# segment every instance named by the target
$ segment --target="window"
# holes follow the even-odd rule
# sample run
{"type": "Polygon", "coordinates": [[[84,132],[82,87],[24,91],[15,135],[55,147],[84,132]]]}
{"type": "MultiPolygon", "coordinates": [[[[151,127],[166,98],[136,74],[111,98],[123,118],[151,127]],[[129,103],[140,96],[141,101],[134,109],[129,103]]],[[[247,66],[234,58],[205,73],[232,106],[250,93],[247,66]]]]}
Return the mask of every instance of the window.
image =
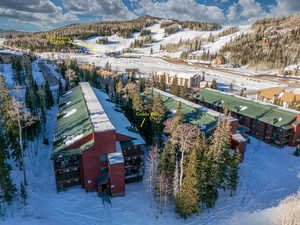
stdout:
{"type": "Polygon", "coordinates": [[[101,162],[105,162],[107,160],[107,156],[105,155],[100,155],[99,160],[101,162]]]}
{"type": "Polygon", "coordinates": [[[103,174],[103,172],[108,172],[108,167],[106,166],[102,167],[101,166],[100,170],[103,174]]]}

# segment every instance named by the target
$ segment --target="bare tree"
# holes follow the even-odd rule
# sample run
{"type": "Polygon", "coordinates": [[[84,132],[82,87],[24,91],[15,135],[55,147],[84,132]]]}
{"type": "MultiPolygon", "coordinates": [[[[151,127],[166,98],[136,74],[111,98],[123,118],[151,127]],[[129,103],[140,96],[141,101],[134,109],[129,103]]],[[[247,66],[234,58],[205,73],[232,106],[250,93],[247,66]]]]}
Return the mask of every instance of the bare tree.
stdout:
{"type": "Polygon", "coordinates": [[[183,178],[183,169],[184,155],[192,148],[193,148],[196,142],[197,137],[200,135],[200,131],[197,126],[196,126],[189,124],[180,124],[182,125],[178,125],[172,134],[170,140],[171,142],[179,147],[179,151],[181,152],[180,167],[180,169],[179,188],[181,187],[183,178]]]}
{"type": "Polygon", "coordinates": [[[152,193],[151,194],[151,208],[153,205],[153,197],[155,194],[155,186],[157,183],[158,176],[159,156],[158,150],[157,146],[153,146],[151,151],[149,152],[148,161],[148,173],[149,171],[148,180],[148,192],[152,193]]]}

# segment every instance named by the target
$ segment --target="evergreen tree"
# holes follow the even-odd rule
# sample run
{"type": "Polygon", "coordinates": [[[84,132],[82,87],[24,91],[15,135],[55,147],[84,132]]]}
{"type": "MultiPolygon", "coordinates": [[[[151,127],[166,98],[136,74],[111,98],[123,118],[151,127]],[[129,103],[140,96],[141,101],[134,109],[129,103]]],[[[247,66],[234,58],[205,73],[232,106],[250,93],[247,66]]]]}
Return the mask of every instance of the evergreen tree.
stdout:
{"type": "Polygon", "coordinates": [[[213,169],[213,173],[215,174],[214,179],[214,184],[217,188],[221,188],[225,189],[226,187],[225,182],[229,181],[228,180],[229,166],[228,166],[231,162],[231,158],[230,154],[231,148],[231,129],[229,125],[228,121],[219,119],[219,121],[216,129],[214,133],[212,141],[212,145],[210,147],[209,153],[211,157],[212,160],[214,160],[213,169]]]}
{"type": "Polygon", "coordinates": [[[179,92],[178,81],[178,79],[176,75],[173,79],[171,86],[171,91],[170,89],[172,95],[178,96],[179,92]]]}
{"type": "Polygon", "coordinates": [[[166,76],[164,73],[161,77],[160,75],[159,88],[160,89],[164,91],[166,91],[166,76]]]}
{"type": "Polygon", "coordinates": [[[140,93],[143,93],[145,89],[146,85],[145,83],[145,79],[143,78],[141,78],[139,84],[139,89],[140,93]]]}
{"type": "Polygon", "coordinates": [[[50,91],[50,87],[48,82],[46,79],[45,83],[45,87],[46,101],[46,108],[49,109],[54,105],[54,102],[51,90],[50,91]]]}
{"type": "Polygon", "coordinates": [[[137,112],[141,112],[143,111],[143,107],[141,97],[137,92],[136,90],[132,90],[131,97],[132,101],[132,105],[133,109],[137,112]]]}
{"type": "Polygon", "coordinates": [[[239,152],[235,151],[233,155],[229,161],[229,165],[228,180],[228,186],[231,190],[231,195],[233,190],[234,191],[235,191],[237,187],[238,177],[239,179],[238,172],[238,167],[240,160],[240,156],[239,152]]]}
{"type": "Polygon", "coordinates": [[[213,79],[211,83],[211,84],[210,88],[215,89],[217,89],[217,83],[215,79],[213,79]]]}
{"type": "Polygon", "coordinates": [[[150,118],[152,122],[152,131],[154,140],[152,141],[155,143],[161,143],[162,141],[161,139],[163,131],[163,123],[166,117],[166,114],[167,110],[162,99],[161,98],[159,94],[154,96],[153,101],[150,118]]]}
{"type": "Polygon", "coordinates": [[[178,196],[176,200],[176,210],[179,215],[184,218],[186,218],[199,211],[198,200],[199,195],[199,191],[198,168],[198,164],[199,164],[197,156],[197,149],[195,148],[194,147],[188,157],[187,161],[185,164],[185,172],[181,188],[178,196]]]}
{"type": "Polygon", "coordinates": [[[163,150],[160,155],[160,170],[168,176],[166,177],[173,177],[175,170],[176,160],[177,162],[176,155],[176,151],[174,146],[168,141],[165,146],[163,150]]]}
{"type": "Polygon", "coordinates": [[[229,88],[230,91],[233,91],[234,90],[233,83],[230,83],[229,88]]]}
{"type": "Polygon", "coordinates": [[[180,97],[187,99],[188,97],[189,90],[188,89],[188,81],[189,80],[185,79],[184,85],[180,92],[180,97]]]}
{"type": "Polygon", "coordinates": [[[2,199],[6,202],[9,203],[11,202],[15,194],[16,190],[16,188],[12,181],[10,174],[11,168],[7,161],[9,157],[9,153],[8,146],[9,148],[7,141],[5,137],[6,135],[2,129],[0,131],[0,195],[0,203],[2,199]]]}
{"type": "Polygon", "coordinates": [[[119,104],[121,103],[122,95],[123,88],[123,84],[122,79],[120,79],[117,81],[116,88],[117,102],[119,104]]]}

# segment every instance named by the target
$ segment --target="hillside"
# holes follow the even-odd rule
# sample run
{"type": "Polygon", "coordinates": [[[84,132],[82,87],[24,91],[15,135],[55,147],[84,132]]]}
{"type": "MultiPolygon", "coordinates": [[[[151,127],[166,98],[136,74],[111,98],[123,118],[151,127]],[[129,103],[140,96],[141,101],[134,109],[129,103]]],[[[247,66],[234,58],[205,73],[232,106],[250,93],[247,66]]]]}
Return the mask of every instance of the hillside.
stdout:
{"type": "Polygon", "coordinates": [[[220,51],[220,53],[226,55],[231,63],[235,64],[246,65],[262,69],[282,69],[289,65],[298,64],[300,61],[300,14],[296,14],[296,15],[284,18],[276,19],[266,19],[256,22],[251,28],[252,33],[244,34],[226,44],[220,51]]]}
{"type": "MultiPolygon", "coordinates": [[[[64,26],[60,28],[45,32],[39,32],[22,35],[14,35],[6,41],[6,45],[17,48],[26,49],[37,52],[52,51],[57,52],[66,47],[72,50],[71,45],[69,44],[57,45],[50,41],[48,37],[60,39],[62,36],[64,40],[85,39],[96,36],[110,36],[115,35],[120,38],[129,39],[133,37],[137,33],[141,32],[148,27],[163,20],[162,19],[148,16],[145,16],[129,21],[117,21],[99,22],[80,24],[75,24],[64,26]]],[[[201,31],[212,31],[220,28],[221,26],[217,24],[211,24],[203,22],[180,21],[170,20],[166,25],[165,29],[177,27],[185,29],[201,31]]]]}

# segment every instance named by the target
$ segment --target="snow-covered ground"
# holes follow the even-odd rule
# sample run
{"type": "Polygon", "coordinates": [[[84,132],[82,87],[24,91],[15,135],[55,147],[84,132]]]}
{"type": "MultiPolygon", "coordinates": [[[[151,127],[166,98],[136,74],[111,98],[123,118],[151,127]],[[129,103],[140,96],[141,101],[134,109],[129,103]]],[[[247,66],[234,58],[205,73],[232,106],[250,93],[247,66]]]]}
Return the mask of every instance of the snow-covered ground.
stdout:
{"type": "Polygon", "coordinates": [[[43,74],[38,64],[38,61],[34,61],[32,64],[32,74],[33,78],[39,86],[44,85],[45,81],[43,74]]]}
{"type": "MultiPolygon", "coordinates": [[[[270,81],[262,80],[256,78],[246,77],[241,76],[227,72],[218,71],[204,68],[199,68],[189,65],[185,65],[169,63],[162,59],[157,57],[142,56],[135,58],[125,58],[105,57],[101,57],[95,54],[91,55],[79,54],[64,54],[60,53],[56,55],[55,54],[55,58],[67,57],[74,58],[80,63],[93,64],[104,67],[107,62],[111,64],[113,69],[119,71],[125,71],[126,68],[137,68],[143,73],[150,76],[150,75],[159,71],[163,71],[168,70],[176,72],[193,73],[199,73],[206,72],[206,80],[210,81],[215,78],[219,84],[221,89],[228,90],[228,87],[232,82],[237,89],[245,88],[248,90],[257,90],[270,87],[275,87],[280,85],[279,83],[270,81]]],[[[46,58],[50,56],[47,52],[40,55],[46,58]]]]}
{"type": "MultiPolygon", "coordinates": [[[[103,205],[101,200],[96,193],[87,193],[78,186],[61,193],[56,193],[52,163],[50,159],[51,146],[43,145],[40,141],[29,145],[27,152],[26,165],[29,183],[28,190],[29,194],[28,205],[24,209],[14,210],[13,215],[9,214],[4,221],[0,221],[2,225],[92,225],[96,224],[129,225],[167,225],[171,224],[176,225],[199,225],[203,224],[210,225],[262,225],[261,221],[267,216],[272,216],[276,211],[268,209],[278,205],[280,201],[287,196],[296,192],[300,186],[300,160],[292,155],[292,148],[278,149],[255,139],[251,138],[251,142],[248,146],[244,161],[241,165],[239,186],[234,196],[230,197],[230,193],[222,193],[215,207],[204,211],[201,215],[192,217],[186,220],[179,219],[172,209],[168,209],[163,214],[159,214],[155,208],[150,206],[150,197],[146,190],[146,184],[142,182],[126,185],[126,197],[112,198],[112,207],[103,205]],[[256,218],[258,214],[262,219],[256,218]]],[[[54,130],[57,107],[48,112],[48,137],[50,138],[54,130]]],[[[16,181],[20,176],[19,172],[15,172],[14,176],[16,181]]]]}
{"type": "Polygon", "coordinates": [[[13,78],[13,74],[12,65],[10,64],[0,64],[0,74],[3,75],[6,81],[6,83],[9,88],[13,88],[15,83],[14,79],[13,78]]]}

